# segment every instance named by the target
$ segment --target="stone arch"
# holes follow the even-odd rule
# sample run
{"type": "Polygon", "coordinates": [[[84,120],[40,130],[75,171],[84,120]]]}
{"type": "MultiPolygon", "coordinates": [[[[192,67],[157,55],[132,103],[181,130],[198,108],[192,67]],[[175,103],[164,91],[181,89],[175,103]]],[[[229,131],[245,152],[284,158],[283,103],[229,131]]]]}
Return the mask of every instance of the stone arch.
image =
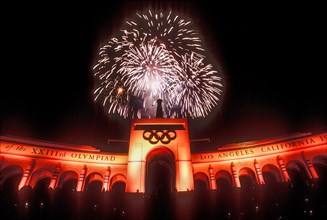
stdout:
{"type": "Polygon", "coordinates": [[[4,168],[0,171],[0,187],[3,187],[9,179],[14,178],[12,177],[19,176],[21,179],[21,177],[23,174],[23,168],[21,166],[17,165],[10,165],[4,168]]]}
{"type": "Polygon", "coordinates": [[[321,185],[326,185],[327,183],[327,156],[317,156],[313,158],[312,163],[314,167],[314,168],[317,173],[319,177],[318,182],[321,185]]]}
{"type": "Polygon", "coordinates": [[[32,173],[31,178],[28,185],[30,185],[33,189],[39,180],[40,181],[42,179],[47,178],[51,179],[52,175],[53,175],[51,171],[50,171],[46,168],[41,168],[33,172],[33,175],[32,173]]]}
{"type": "Polygon", "coordinates": [[[95,173],[90,173],[87,177],[85,182],[88,183],[92,183],[90,182],[96,181],[103,182],[103,177],[100,173],[94,172],[95,173]]]}
{"type": "Polygon", "coordinates": [[[39,178],[36,182],[34,186],[34,190],[37,191],[47,191],[48,189],[49,184],[50,182],[50,178],[46,177],[43,177],[39,178]]]}
{"type": "Polygon", "coordinates": [[[74,171],[66,171],[64,172],[60,175],[58,185],[57,183],[57,188],[60,188],[61,189],[65,183],[71,180],[76,180],[77,183],[78,178],[78,174],[74,171]]]}
{"type": "Polygon", "coordinates": [[[233,185],[232,177],[230,173],[228,171],[224,170],[219,170],[215,175],[215,176],[217,187],[218,190],[223,189],[228,189],[232,187],[233,185]]]}
{"type": "Polygon", "coordinates": [[[147,154],[146,159],[146,168],[145,185],[145,189],[146,193],[155,194],[159,196],[164,194],[169,193],[174,191],[176,186],[176,169],[175,160],[173,152],[169,149],[163,146],[154,148],[147,154]]]}
{"type": "Polygon", "coordinates": [[[122,174],[117,174],[113,176],[112,177],[110,180],[110,190],[116,189],[114,188],[117,186],[119,186],[119,189],[120,187],[122,191],[122,187],[123,188],[125,192],[126,184],[126,177],[122,174]]]}
{"type": "Polygon", "coordinates": [[[256,177],[255,173],[251,168],[245,167],[241,169],[240,169],[238,173],[241,185],[241,187],[249,187],[255,185],[257,185],[256,177]]]}
{"type": "Polygon", "coordinates": [[[51,180],[48,175],[43,175],[45,171],[40,171],[41,175],[38,179],[35,180],[35,184],[33,185],[33,189],[31,192],[31,197],[29,198],[32,198],[30,202],[31,203],[31,207],[35,207],[40,205],[41,202],[47,206],[51,203],[51,196],[48,186],[49,188],[50,180],[51,180]]]}
{"type": "Polygon", "coordinates": [[[101,191],[103,183],[103,177],[100,173],[94,172],[88,175],[85,180],[85,185],[84,189],[89,190],[90,190],[91,187],[93,192],[93,188],[96,192],[97,189],[100,189],[97,191],[101,191]]]}
{"type": "MultiPolygon", "coordinates": [[[[18,186],[20,182],[23,175],[23,169],[21,166],[15,165],[8,165],[10,166],[3,167],[3,168],[0,172],[0,203],[2,204],[1,209],[3,211],[6,212],[6,206],[3,206],[3,201],[7,201],[8,205],[10,200],[13,204],[18,204],[19,202],[20,196],[18,195],[22,194],[18,192],[18,186]]],[[[1,216],[4,216],[2,211],[1,216]]]]}
{"type": "Polygon", "coordinates": [[[267,164],[263,166],[261,170],[262,170],[263,177],[265,181],[266,184],[269,185],[276,183],[278,183],[283,181],[281,173],[279,169],[279,168],[272,164],[267,164]]]}
{"type": "Polygon", "coordinates": [[[286,168],[290,176],[292,183],[299,186],[304,184],[308,186],[310,183],[309,184],[310,177],[306,168],[304,164],[300,161],[294,160],[292,160],[287,163],[286,168]]]}
{"type": "Polygon", "coordinates": [[[201,191],[208,190],[210,189],[209,184],[209,180],[208,176],[204,173],[203,172],[199,172],[194,175],[194,187],[195,191],[201,191]]]}

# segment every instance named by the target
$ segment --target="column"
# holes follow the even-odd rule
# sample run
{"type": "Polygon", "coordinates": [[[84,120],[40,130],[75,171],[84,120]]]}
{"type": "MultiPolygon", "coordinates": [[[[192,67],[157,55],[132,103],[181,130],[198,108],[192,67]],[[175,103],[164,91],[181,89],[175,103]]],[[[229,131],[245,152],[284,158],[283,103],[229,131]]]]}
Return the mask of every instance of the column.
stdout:
{"type": "Polygon", "coordinates": [[[81,192],[83,189],[84,182],[87,169],[85,164],[84,166],[83,164],[83,167],[80,174],[77,184],[76,189],[76,191],[81,192]]]}
{"type": "Polygon", "coordinates": [[[18,190],[19,190],[23,187],[27,185],[28,185],[28,180],[30,177],[30,176],[35,164],[35,162],[33,159],[32,161],[27,167],[24,172],[22,177],[18,186],[18,190]]]}
{"type": "Polygon", "coordinates": [[[108,166],[105,172],[103,185],[102,190],[102,191],[106,192],[109,191],[109,180],[111,171],[110,166],[108,166]]]}
{"type": "Polygon", "coordinates": [[[231,163],[231,167],[234,183],[236,188],[237,186],[237,188],[241,187],[240,181],[239,178],[238,173],[233,162],[231,163]]]}
{"type": "Polygon", "coordinates": [[[56,186],[60,170],[61,166],[60,168],[60,163],[58,163],[56,167],[56,169],[52,177],[48,188],[54,190],[56,186]]]}
{"type": "Polygon", "coordinates": [[[254,159],[254,165],[258,179],[259,184],[262,185],[260,184],[265,184],[265,182],[262,174],[261,169],[259,165],[260,164],[258,164],[256,159],[254,159]]]}
{"type": "Polygon", "coordinates": [[[277,156],[277,161],[284,177],[284,180],[287,182],[291,181],[290,180],[290,178],[285,165],[284,162],[280,157],[281,156],[277,156]]]}
{"type": "Polygon", "coordinates": [[[319,177],[310,159],[307,158],[304,154],[304,152],[302,152],[302,156],[308,169],[310,173],[312,178],[314,179],[318,179],[319,177]]]}
{"type": "Polygon", "coordinates": [[[217,188],[216,180],[215,180],[213,168],[210,163],[209,167],[209,171],[210,185],[210,189],[212,190],[216,190],[217,188]]]}

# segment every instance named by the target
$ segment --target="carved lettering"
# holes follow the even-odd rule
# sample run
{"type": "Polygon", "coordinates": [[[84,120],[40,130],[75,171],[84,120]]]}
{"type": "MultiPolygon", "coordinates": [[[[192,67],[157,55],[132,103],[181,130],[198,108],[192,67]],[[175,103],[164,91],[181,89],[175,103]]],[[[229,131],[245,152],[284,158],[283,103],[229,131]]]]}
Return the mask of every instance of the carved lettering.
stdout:
{"type": "Polygon", "coordinates": [[[37,149],[36,148],[32,148],[33,151],[30,153],[34,154],[38,154],[37,151],[37,149]]]}
{"type": "Polygon", "coordinates": [[[16,149],[18,151],[25,151],[26,149],[27,148],[22,145],[19,146],[17,146],[16,149]]]}
{"type": "MultiPolygon", "coordinates": [[[[52,149],[34,146],[7,143],[3,145],[0,145],[1,149],[5,152],[10,152],[20,154],[22,155],[42,157],[49,158],[53,157],[53,159],[57,159],[62,158],[76,160],[85,160],[91,162],[121,162],[125,161],[125,157],[122,161],[122,158],[115,158],[117,157],[113,155],[109,155],[94,153],[95,154],[90,153],[86,153],[70,151],[52,149]]],[[[206,159],[213,159],[213,155],[207,154],[209,155],[205,155],[206,159]]]]}
{"type": "Polygon", "coordinates": [[[225,159],[229,159],[242,157],[250,155],[259,155],[263,153],[272,153],[280,151],[290,150],[290,149],[303,146],[304,147],[308,145],[312,145],[317,143],[317,141],[327,141],[327,135],[323,135],[319,136],[305,139],[301,139],[287,142],[277,143],[276,144],[260,146],[246,149],[242,150],[233,150],[214,153],[202,154],[200,156],[200,160],[203,161],[225,159]]]}
{"type": "Polygon", "coordinates": [[[202,161],[203,160],[214,159],[214,156],[211,154],[203,154],[205,155],[200,155],[202,161]]]}
{"type": "Polygon", "coordinates": [[[15,145],[6,145],[5,148],[6,151],[10,151],[14,146],[15,145]]]}
{"type": "Polygon", "coordinates": [[[79,153],[72,153],[70,156],[75,159],[76,158],[86,160],[104,161],[115,161],[115,157],[113,156],[104,155],[96,154],[79,153]]]}
{"type": "Polygon", "coordinates": [[[323,141],[327,141],[327,135],[323,135],[325,136],[319,136],[320,140],[323,141]]]}

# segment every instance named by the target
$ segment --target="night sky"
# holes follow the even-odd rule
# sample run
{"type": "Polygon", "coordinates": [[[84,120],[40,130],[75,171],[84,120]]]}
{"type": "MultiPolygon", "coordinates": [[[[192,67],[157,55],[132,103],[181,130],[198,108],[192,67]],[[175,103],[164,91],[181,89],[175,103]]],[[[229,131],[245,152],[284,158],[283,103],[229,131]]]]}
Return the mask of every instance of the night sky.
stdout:
{"type": "Polygon", "coordinates": [[[175,3],[156,1],[149,3],[142,1],[120,1],[114,5],[110,0],[105,4],[94,1],[90,3],[79,3],[75,5],[55,4],[35,4],[29,3],[8,5],[2,9],[9,14],[3,19],[2,33],[4,37],[2,48],[1,95],[1,135],[7,135],[75,144],[86,144],[110,151],[126,151],[126,146],[107,145],[108,138],[128,140],[129,136],[130,122],[120,117],[109,117],[99,104],[93,103],[93,81],[92,68],[95,63],[100,44],[116,33],[125,18],[137,11],[151,7],[155,9],[171,9],[192,19],[203,39],[203,44],[212,60],[220,64],[224,78],[224,92],[220,108],[216,108],[206,119],[189,120],[191,139],[210,138],[211,142],[193,146],[193,151],[201,151],[214,150],[225,144],[273,137],[299,132],[319,132],[327,130],[326,79],[326,71],[323,65],[324,52],[322,48],[323,39],[322,34],[325,28],[321,5],[284,4],[219,3],[213,4],[208,1],[175,1],[175,3]]]}

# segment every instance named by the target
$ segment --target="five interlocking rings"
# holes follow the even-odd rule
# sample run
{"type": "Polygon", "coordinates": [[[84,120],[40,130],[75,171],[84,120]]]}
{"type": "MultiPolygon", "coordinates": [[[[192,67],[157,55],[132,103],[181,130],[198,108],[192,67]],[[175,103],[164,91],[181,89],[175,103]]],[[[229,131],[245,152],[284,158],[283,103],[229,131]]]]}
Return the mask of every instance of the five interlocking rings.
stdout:
{"type": "Polygon", "coordinates": [[[143,138],[146,140],[147,140],[152,144],[156,144],[160,141],[163,144],[169,144],[172,140],[176,139],[176,133],[173,129],[172,131],[166,130],[144,130],[143,134],[143,138]]]}

